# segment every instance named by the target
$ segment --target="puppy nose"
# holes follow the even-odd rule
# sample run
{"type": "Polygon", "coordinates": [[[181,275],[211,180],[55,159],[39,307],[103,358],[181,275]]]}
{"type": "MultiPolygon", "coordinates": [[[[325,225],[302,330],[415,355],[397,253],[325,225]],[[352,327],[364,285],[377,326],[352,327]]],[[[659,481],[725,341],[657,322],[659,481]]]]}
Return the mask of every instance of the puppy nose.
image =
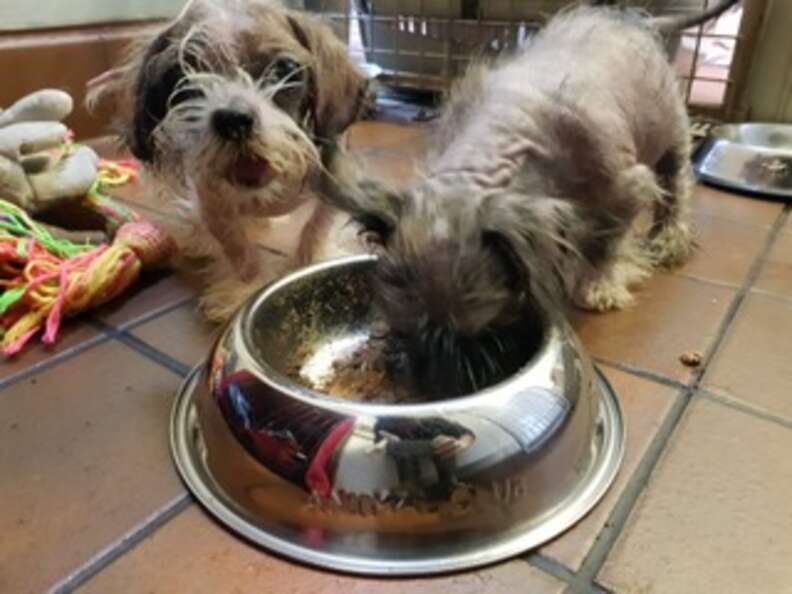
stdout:
{"type": "Polygon", "coordinates": [[[212,116],[212,126],[220,137],[226,140],[237,141],[241,141],[247,139],[250,135],[254,124],[253,116],[249,113],[233,109],[217,109],[212,116]]]}

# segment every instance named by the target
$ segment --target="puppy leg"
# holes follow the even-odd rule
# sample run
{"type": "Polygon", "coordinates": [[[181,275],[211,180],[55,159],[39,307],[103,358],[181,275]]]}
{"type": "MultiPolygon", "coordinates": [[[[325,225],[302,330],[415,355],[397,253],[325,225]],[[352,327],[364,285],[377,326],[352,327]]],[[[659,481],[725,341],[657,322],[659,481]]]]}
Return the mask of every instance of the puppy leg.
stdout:
{"type": "Polygon", "coordinates": [[[287,259],[272,257],[267,262],[267,266],[262,266],[259,273],[252,279],[247,281],[240,279],[238,272],[227,259],[213,260],[203,271],[204,289],[201,296],[199,306],[203,315],[207,320],[218,323],[226,323],[240,307],[265,286],[287,270],[287,259]]]}
{"type": "Polygon", "coordinates": [[[652,170],[644,165],[636,164],[622,172],[617,180],[614,190],[614,200],[623,205],[622,210],[626,213],[632,210],[632,215],[625,216],[623,222],[626,228],[621,235],[614,235],[610,249],[605,251],[610,254],[579,282],[573,298],[574,304],[584,309],[601,312],[629,307],[635,301],[630,289],[645,281],[650,276],[652,266],[633,229],[634,219],[641,211],[653,205],[662,196],[662,191],[652,170]]]}
{"type": "Polygon", "coordinates": [[[636,237],[631,232],[619,244],[612,258],[605,267],[587,276],[579,283],[573,299],[575,304],[582,309],[600,312],[623,309],[631,306],[634,302],[634,297],[630,289],[645,281],[651,275],[651,266],[646,258],[645,253],[636,237]]]}
{"type": "Polygon", "coordinates": [[[659,181],[664,191],[653,206],[653,224],[646,245],[649,254],[655,266],[672,267],[682,264],[690,257],[695,246],[688,221],[689,207],[693,184],[693,175],[689,157],[690,151],[690,143],[686,134],[684,139],[666,153],[657,164],[656,169],[659,181]]]}
{"type": "Polygon", "coordinates": [[[314,210],[302,229],[301,236],[295,259],[298,265],[305,265],[311,263],[315,256],[321,240],[326,234],[329,229],[333,219],[333,215],[334,211],[326,204],[322,201],[317,200],[314,210]]]}
{"type": "Polygon", "coordinates": [[[221,197],[204,193],[200,197],[202,217],[210,234],[218,241],[226,257],[237,273],[240,279],[244,281],[250,281],[259,274],[261,266],[261,256],[255,244],[250,241],[240,218],[234,210],[224,205],[221,197]]]}

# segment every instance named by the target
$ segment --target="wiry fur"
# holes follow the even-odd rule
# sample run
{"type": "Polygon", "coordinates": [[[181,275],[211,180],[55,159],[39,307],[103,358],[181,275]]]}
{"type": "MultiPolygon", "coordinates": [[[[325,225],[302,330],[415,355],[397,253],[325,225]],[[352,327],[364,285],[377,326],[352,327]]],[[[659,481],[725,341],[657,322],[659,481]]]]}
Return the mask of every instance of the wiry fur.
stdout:
{"type": "Polygon", "coordinates": [[[335,204],[351,212],[382,240],[374,293],[395,334],[406,338],[415,360],[449,354],[453,359],[470,360],[470,354],[451,344],[521,325],[537,308],[552,312],[567,302],[598,311],[626,307],[633,302],[632,288],[648,277],[654,268],[682,263],[693,249],[687,216],[690,187],[688,118],[674,72],[668,63],[657,33],[638,14],[603,8],[578,7],[555,16],[524,50],[493,63],[474,67],[456,88],[438,125],[437,142],[418,181],[400,191],[364,176],[339,157],[327,179],[327,194],[335,204]],[[648,210],[655,216],[649,233],[642,236],[635,227],[639,214],[648,210]]]}
{"type": "Polygon", "coordinates": [[[260,240],[269,218],[290,213],[310,200],[316,203],[314,215],[305,226],[292,264],[310,262],[318,239],[332,219],[327,206],[315,200],[311,189],[323,167],[324,149],[358,117],[365,105],[368,84],[348,58],[347,50],[327,26],[307,14],[287,10],[276,0],[195,1],[164,29],[132,47],[126,62],[93,83],[88,103],[96,103],[103,94],[114,99],[121,136],[132,153],[146,164],[146,169],[175,216],[168,220],[184,259],[204,258],[207,287],[201,304],[208,317],[222,321],[265,282],[284,271],[263,266],[261,252],[248,228],[253,220],[260,240]]]}

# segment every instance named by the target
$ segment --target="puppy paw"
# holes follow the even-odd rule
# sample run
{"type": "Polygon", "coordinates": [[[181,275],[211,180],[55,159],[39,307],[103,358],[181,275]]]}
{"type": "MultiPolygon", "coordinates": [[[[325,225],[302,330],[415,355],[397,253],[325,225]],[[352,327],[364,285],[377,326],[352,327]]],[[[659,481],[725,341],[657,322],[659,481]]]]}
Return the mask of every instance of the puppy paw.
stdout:
{"type": "Polygon", "coordinates": [[[689,260],[696,248],[696,244],[689,226],[685,223],[677,223],[665,227],[648,239],[645,245],[646,252],[655,267],[672,268],[682,265],[689,260]]]}
{"type": "Polygon", "coordinates": [[[243,283],[249,283],[258,277],[262,271],[262,259],[257,247],[252,247],[248,249],[243,257],[234,259],[229,259],[231,265],[233,269],[237,270],[239,278],[243,283]]]}
{"type": "Polygon", "coordinates": [[[574,300],[575,305],[582,309],[597,312],[604,312],[624,309],[634,305],[635,299],[627,287],[621,284],[616,284],[606,278],[588,283],[579,289],[574,300]]]}
{"type": "Polygon", "coordinates": [[[224,323],[243,305],[254,295],[260,291],[268,284],[286,273],[289,269],[287,260],[283,258],[262,259],[258,273],[251,279],[246,281],[241,279],[240,270],[233,265],[227,258],[217,258],[209,263],[201,272],[202,280],[204,287],[200,302],[200,309],[205,318],[213,322],[224,323]]]}
{"type": "Polygon", "coordinates": [[[260,273],[260,263],[256,260],[251,260],[253,261],[248,261],[243,264],[240,269],[240,279],[244,282],[250,282],[254,280],[260,273]]]}

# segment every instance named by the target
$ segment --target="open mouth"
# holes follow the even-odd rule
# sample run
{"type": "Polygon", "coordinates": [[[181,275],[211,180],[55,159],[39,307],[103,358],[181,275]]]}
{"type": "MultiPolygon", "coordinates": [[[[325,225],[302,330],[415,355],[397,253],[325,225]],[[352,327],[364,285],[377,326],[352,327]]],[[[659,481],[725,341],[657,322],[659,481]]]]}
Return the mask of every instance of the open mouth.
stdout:
{"type": "Polygon", "coordinates": [[[233,183],[241,186],[253,188],[259,188],[268,184],[274,176],[274,172],[268,160],[262,157],[251,155],[244,155],[236,158],[229,167],[228,176],[229,180],[233,183]]]}

